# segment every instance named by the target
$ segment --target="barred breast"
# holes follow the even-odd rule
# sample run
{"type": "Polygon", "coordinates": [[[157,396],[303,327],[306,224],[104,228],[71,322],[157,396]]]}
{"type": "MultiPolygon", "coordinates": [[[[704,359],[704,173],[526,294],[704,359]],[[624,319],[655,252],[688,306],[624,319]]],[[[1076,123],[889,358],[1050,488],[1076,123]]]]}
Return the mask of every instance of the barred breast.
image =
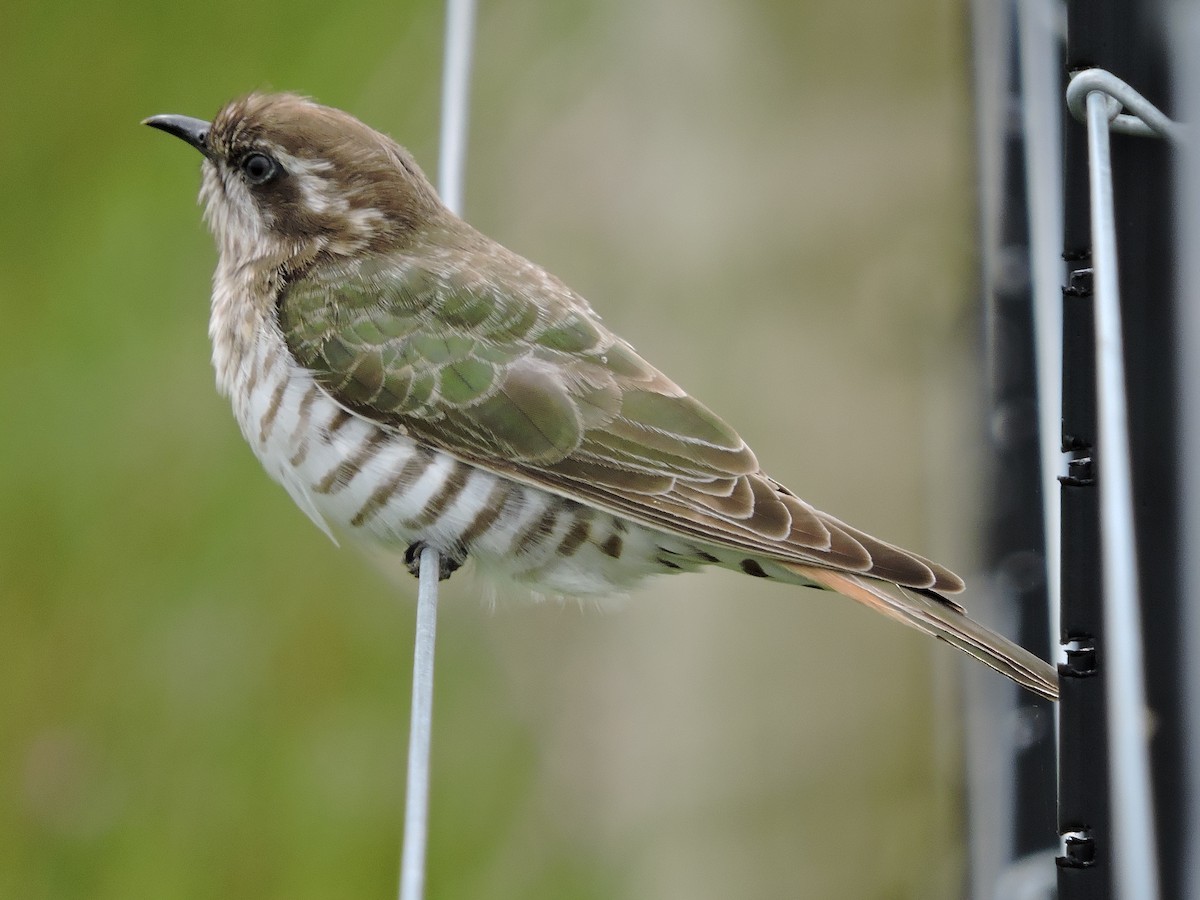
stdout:
{"type": "Polygon", "coordinates": [[[291,357],[278,330],[261,321],[241,353],[214,350],[219,384],[230,397],[240,429],[269,474],[282,485],[311,519],[330,536],[377,542],[400,554],[419,540],[456,559],[471,558],[488,576],[508,578],[545,593],[585,596],[625,591],[648,574],[690,570],[717,558],[688,546],[683,540],[647,529],[591,507],[486,471],[345,410],[291,357]]]}

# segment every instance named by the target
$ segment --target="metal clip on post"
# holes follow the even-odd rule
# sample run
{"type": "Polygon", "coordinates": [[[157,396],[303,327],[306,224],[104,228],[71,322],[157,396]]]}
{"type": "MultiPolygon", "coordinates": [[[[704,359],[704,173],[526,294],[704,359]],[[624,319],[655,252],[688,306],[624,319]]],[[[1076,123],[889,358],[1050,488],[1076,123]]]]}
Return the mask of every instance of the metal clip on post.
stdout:
{"type": "Polygon", "coordinates": [[[1096,474],[1100,493],[1100,540],[1102,560],[1104,640],[1097,657],[1095,648],[1073,647],[1069,655],[1073,662],[1101,660],[1109,706],[1108,730],[1109,778],[1113,818],[1113,867],[1118,897],[1157,900],[1159,891],[1149,757],[1131,466],[1109,131],[1179,140],[1183,130],[1124,82],[1107,72],[1092,68],[1074,75],[1067,90],[1067,104],[1074,117],[1087,124],[1095,335],[1097,418],[1096,474]]]}

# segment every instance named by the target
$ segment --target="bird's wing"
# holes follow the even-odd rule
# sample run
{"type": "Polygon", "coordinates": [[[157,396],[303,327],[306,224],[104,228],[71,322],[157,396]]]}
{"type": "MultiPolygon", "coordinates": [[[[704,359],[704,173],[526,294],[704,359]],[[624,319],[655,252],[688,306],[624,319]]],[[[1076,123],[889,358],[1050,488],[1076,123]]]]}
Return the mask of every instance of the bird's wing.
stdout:
{"type": "Polygon", "coordinates": [[[371,259],[327,275],[303,277],[285,286],[278,300],[278,322],[290,351],[342,405],[363,416],[404,431],[465,461],[659,529],[775,559],[848,571],[909,586],[955,592],[963,587],[960,578],[934,563],[866,535],[818,511],[762,472],[752,451],[733,429],[640,357],[630,345],[609,332],[580,297],[539,268],[494,244],[454,265],[446,255],[371,259]]]}
{"type": "Polygon", "coordinates": [[[1030,652],[969,618],[963,611],[932,592],[908,591],[860,576],[818,567],[792,564],[788,567],[794,572],[854,600],[895,620],[945,641],[1047,699],[1058,700],[1059,682],[1056,669],[1030,652]]]}

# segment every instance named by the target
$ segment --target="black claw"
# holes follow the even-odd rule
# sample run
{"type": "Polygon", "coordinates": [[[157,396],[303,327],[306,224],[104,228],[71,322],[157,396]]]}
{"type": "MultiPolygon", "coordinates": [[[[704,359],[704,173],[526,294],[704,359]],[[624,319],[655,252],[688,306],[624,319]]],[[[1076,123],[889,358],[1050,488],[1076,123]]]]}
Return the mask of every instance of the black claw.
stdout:
{"type": "MultiPolygon", "coordinates": [[[[422,553],[426,546],[424,542],[413,542],[406,550],[404,557],[406,567],[413,576],[419,578],[420,570],[420,561],[422,553]]],[[[446,580],[463,565],[465,559],[449,555],[443,551],[439,551],[439,581],[446,580]]]]}

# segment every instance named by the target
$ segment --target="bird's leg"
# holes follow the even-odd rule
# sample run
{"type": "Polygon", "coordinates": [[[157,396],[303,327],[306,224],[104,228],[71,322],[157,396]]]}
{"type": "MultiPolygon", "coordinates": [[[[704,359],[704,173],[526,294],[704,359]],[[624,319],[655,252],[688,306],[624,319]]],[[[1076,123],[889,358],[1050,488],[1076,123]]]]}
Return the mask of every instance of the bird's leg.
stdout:
{"type": "MultiPolygon", "coordinates": [[[[460,568],[465,561],[465,557],[453,556],[439,549],[438,553],[439,563],[439,581],[443,581],[449,578],[451,574],[460,568]]],[[[406,567],[414,577],[419,577],[421,556],[426,544],[417,540],[406,549],[404,556],[406,567]]]]}

